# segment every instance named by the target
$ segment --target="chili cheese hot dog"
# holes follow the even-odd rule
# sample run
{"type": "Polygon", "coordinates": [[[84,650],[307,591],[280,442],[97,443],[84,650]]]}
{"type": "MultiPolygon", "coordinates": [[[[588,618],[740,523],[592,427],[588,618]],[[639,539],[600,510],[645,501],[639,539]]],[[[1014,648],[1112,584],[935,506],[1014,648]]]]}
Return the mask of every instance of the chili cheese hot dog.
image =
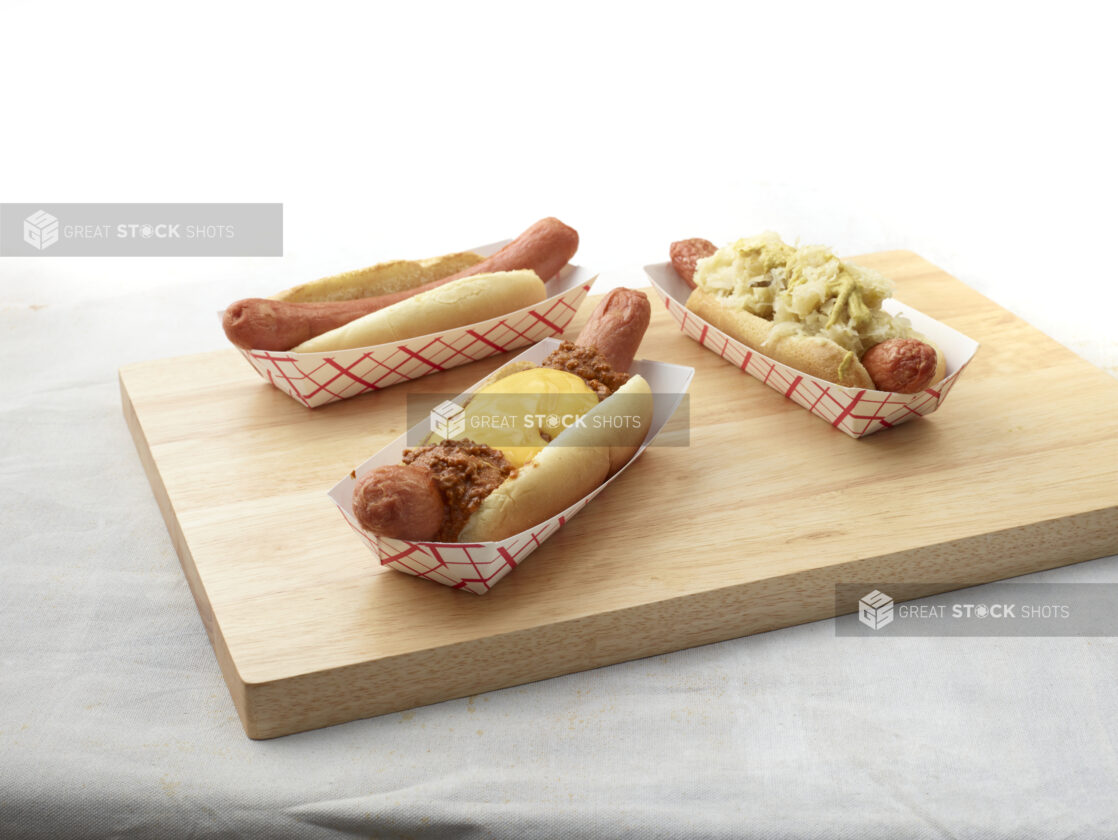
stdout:
{"type": "Polygon", "coordinates": [[[467,416],[475,402],[488,393],[506,394],[513,403],[524,401],[530,411],[549,414],[550,399],[562,394],[565,408],[581,402],[580,422],[571,422],[552,439],[543,431],[534,439],[490,436],[489,442],[463,437],[406,450],[401,464],[380,467],[363,476],[354,489],[353,514],[364,528],[376,535],[420,541],[490,541],[510,536],[549,518],[585,496],[632,457],[647,433],[652,414],[652,395],[646,380],[612,367],[609,357],[629,366],[647,326],[651,306],[643,293],[618,288],[599,305],[575,343],[565,342],[539,365],[508,366],[486,384],[465,407],[467,416]],[[586,340],[610,339],[610,357],[586,340]],[[626,423],[611,422],[623,416],[626,423]]]}
{"type": "MultiPolygon", "coordinates": [[[[522,270],[532,271],[545,281],[553,277],[573,257],[578,247],[578,232],[556,219],[549,217],[537,222],[506,246],[488,258],[472,261],[468,256],[452,255],[436,260],[434,265],[388,271],[399,263],[387,264],[373,270],[353,272],[298,287],[280,294],[285,300],[254,298],[237,301],[228,307],[223,318],[224,331],[232,344],[245,349],[286,351],[355,320],[451,282],[472,276],[522,270]],[[378,285],[396,287],[409,280],[420,283],[409,288],[385,288],[383,293],[347,300],[347,287],[352,285],[366,292],[378,285]],[[307,299],[319,293],[323,299],[307,299]]],[[[318,349],[340,349],[329,345],[318,349]]]]}
{"type": "Polygon", "coordinates": [[[775,233],[767,233],[715,249],[703,239],[672,244],[672,262],[677,272],[693,289],[686,302],[687,308],[730,336],[782,363],[820,379],[845,386],[915,394],[941,380],[947,371],[944,355],[911,327],[907,319],[882,311],[881,302],[892,294],[892,282],[878,273],[841,260],[820,245],[797,248],[785,244],[775,233]]]}

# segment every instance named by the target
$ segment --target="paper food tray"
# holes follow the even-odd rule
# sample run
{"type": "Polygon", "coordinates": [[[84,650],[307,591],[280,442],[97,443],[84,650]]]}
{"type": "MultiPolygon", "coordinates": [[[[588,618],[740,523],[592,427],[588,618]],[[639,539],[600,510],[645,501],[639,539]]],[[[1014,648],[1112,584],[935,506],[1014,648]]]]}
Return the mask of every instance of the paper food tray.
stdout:
{"type": "Polygon", "coordinates": [[[884,301],[882,308],[891,314],[901,314],[910,320],[914,328],[934,342],[945,355],[947,372],[945,378],[934,386],[914,394],[903,394],[842,386],[822,380],[780,363],[728,336],[685,307],[690,290],[669,263],[657,263],[644,269],[669,312],[685,334],[716,354],[851,437],[859,438],[934,412],[938,409],[977,351],[978,343],[955,330],[891,298],[884,301]]]}
{"type": "MultiPolygon", "coordinates": [[[[241,354],[264,379],[305,406],[312,408],[405,382],[532,344],[544,338],[561,334],[569,324],[598,276],[585,267],[569,264],[554,278],[545,278],[549,297],[540,303],[492,319],[405,340],[401,342],[341,350],[309,353],[240,349],[241,354]]],[[[511,240],[470,249],[484,257],[493,254],[511,240]]]]}
{"type": "MultiPolygon", "coordinates": [[[[379,537],[368,533],[358,524],[351,508],[353,492],[358,479],[377,467],[400,462],[403,451],[409,446],[407,432],[379,451],[333,487],[328,493],[353,530],[378,557],[382,564],[395,570],[482,595],[517,566],[606,487],[618,478],[644,451],[678,408],[694,374],[694,368],[639,359],[633,362],[628,372],[641,375],[648,381],[654,397],[654,413],[649,431],[637,452],[616,474],[567,509],[528,530],[499,541],[472,543],[417,542],[379,537]]],[[[540,362],[560,344],[558,339],[546,339],[508,362],[526,361],[540,362]]],[[[413,436],[425,432],[428,427],[426,420],[412,428],[413,436]]],[[[463,393],[475,392],[487,380],[482,380],[463,393]]]]}

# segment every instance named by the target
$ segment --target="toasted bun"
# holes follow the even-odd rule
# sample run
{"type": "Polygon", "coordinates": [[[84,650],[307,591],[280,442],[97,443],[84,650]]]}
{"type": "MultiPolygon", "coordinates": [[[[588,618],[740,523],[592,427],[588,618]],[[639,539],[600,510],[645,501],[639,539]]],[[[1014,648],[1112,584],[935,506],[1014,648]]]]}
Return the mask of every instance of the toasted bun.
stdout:
{"type": "Polygon", "coordinates": [[[420,260],[396,260],[319,279],[293,287],[271,297],[276,300],[292,302],[340,301],[356,299],[403,291],[455,274],[482,261],[482,256],[472,252],[461,252],[420,260]]]}
{"type": "Polygon", "coordinates": [[[653,398],[648,382],[636,374],[613,394],[588,412],[584,425],[569,427],[557,438],[546,446],[529,462],[487,496],[468,521],[458,538],[460,542],[490,541],[502,539],[530,528],[559,513],[592,491],[633,456],[648,433],[653,415],[653,398]],[[601,445],[603,433],[594,416],[611,417],[641,417],[639,426],[611,429],[611,445],[601,445]]]}
{"type": "Polygon", "coordinates": [[[930,384],[931,385],[937,384],[945,378],[946,374],[946,359],[944,353],[935,343],[928,342],[935,350],[937,354],[937,365],[935,374],[930,384]]]}
{"type": "MultiPolygon", "coordinates": [[[[847,351],[835,342],[820,336],[786,336],[768,345],[763,345],[773,323],[744,310],[733,309],[722,304],[718,297],[696,288],[689,296],[686,304],[687,308],[726,334],[781,363],[818,378],[848,387],[874,389],[874,384],[864,366],[856,359],[847,365],[844,376],[840,381],[839,370],[847,351]]],[[[942,353],[936,352],[942,361],[942,353]]]]}
{"type": "Polygon", "coordinates": [[[292,348],[292,352],[318,352],[370,346],[399,341],[493,318],[543,301],[546,297],[544,282],[531,270],[522,270],[475,275],[455,280],[384,308],[314,337],[292,348]]]}

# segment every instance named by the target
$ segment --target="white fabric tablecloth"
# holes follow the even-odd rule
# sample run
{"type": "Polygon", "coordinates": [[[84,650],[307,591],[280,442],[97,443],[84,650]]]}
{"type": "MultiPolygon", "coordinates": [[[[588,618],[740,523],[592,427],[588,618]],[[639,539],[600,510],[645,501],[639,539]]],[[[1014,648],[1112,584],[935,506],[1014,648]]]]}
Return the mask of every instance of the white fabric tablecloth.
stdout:
{"type": "MultiPolygon", "coordinates": [[[[121,414],[116,368],[123,363],[222,347],[214,315],[237,284],[217,280],[175,284],[77,303],[9,304],[0,309],[0,364],[4,373],[0,459],[0,639],[0,837],[642,837],[1107,837],[1118,831],[1118,640],[1111,638],[836,638],[832,621],[820,622],[265,742],[250,741],[243,733],[121,414]]],[[[1118,558],[1108,558],[1034,576],[1047,581],[1118,581],[1118,558]]],[[[603,277],[602,286],[639,282],[639,274],[618,269],[603,277]]]]}
{"type": "MultiPolygon", "coordinates": [[[[4,98],[0,186],[2,202],[284,202],[283,259],[0,259],[0,838],[578,838],[1116,838],[1118,829],[1118,638],[838,638],[830,620],[260,743],[245,738],[124,421],[115,372],[122,364],[225,347],[215,315],[231,301],[385,259],[426,256],[503,238],[550,214],[574,225],[582,236],[577,262],[605,270],[595,290],[646,283],[636,266],[665,259],[667,242],[699,235],[720,243],[767,229],[852,254],[908,247],[1116,375],[1118,289],[1112,256],[1118,174],[1112,101],[1118,54],[1100,4],[937,3],[933,10],[877,2],[624,4],[422,3],[116,2],[109,20],[101,3],[5,3],[0,29],[4,98]]],[[[1029,579],[1118,583],[1118,559],[1104,558],[1029,579]]]]}

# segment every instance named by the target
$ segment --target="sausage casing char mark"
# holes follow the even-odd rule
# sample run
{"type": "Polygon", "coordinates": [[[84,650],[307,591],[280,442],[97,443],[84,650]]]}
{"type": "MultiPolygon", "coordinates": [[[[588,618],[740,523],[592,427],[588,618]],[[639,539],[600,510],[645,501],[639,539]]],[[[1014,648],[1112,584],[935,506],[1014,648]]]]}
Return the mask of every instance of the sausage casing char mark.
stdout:
{"type": "Polygon", "coordinates": [[[934,348],[918,339],[898,338],[884,341],[871,347],[863,354],[861,362],[878,390],[909,394],[916,393],[927,387],[935,376],[937,365],[937,354],[934,348]]]}
{"type": "Polygon", "coordinates": [[[708,240],[700,238],[692,238],[671,243],[670,249],[670,257],[673,267],[677,273],[691,289],[695,289],[694,275],[698,260],[712,255],[717,251],[717,247],[708,240]]]}
{"type": "Polygon", "coordinates": [[[580,332],[575,343],[585,347],[594,347],[600,352],[614,371],[628,371],[650,322],[652,306],[644,292],[623,288],[618,288],[610,291],[599,303],[580,332]]]}
{"type": "Polygon", "coordinates": [[[552,216],[537,222],[496,253],[465,270],[411,289],[377,296],[346,301],[316,302],[284,302],[261,298],[242,299],[229,306],[223,316],[223,328],[230,341],[240,348],[279,351],[288,350],[309,339],[400,301],[458,279],[485,273],[530,269],[545,281],[556,275],[576,253],[579,242],[578,232],[552,216]]]}

